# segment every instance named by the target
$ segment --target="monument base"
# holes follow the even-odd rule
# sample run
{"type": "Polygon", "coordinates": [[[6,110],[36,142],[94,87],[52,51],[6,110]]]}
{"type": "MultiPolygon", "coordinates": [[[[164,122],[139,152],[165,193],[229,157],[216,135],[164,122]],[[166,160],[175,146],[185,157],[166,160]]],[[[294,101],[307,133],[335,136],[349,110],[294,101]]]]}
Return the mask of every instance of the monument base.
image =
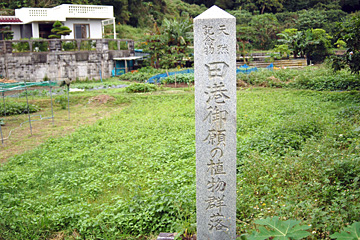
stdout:
{"type": "MultiPolygon", "coordinates": [[[[160,233],[157,239],[158,240],[174,240],[176,235],[178,234],[176,233],[160,233]]],[[[181,236],[180,239],[185,240],[197,240],[196,235],[192,235],[194,236],[188,237],[181,236]]]]}

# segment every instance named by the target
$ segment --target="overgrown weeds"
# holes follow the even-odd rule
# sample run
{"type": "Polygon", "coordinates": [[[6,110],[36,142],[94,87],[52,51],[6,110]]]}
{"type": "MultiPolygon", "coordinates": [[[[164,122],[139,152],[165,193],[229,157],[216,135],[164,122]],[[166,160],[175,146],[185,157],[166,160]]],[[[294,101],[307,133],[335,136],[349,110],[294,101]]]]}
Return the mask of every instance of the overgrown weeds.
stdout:
{"type": "Polygon", "coordinates": [[[287,88],[304,89],[308,89],[322,91],[351,90],[360,90],[360,79],[358,75],[353,74],[348,70],[344,70],[337,72],[335,72],[331,69],[325,66],[319,67],[309,67],[302,69],[290,69],[268,70],[264,70],[247,74],[238,74],[237,77],[239,82],[245,83],[253,86],[272,87],[287,88]]]}
{"type": "MultiPolygon", "coordinates": [[[[60,231],[70,235],[76,231],[83,238],[107,238],[130,239],[136,236],[148,236],[162,231],[192,233],[195,221],[195,163],[194,96],[190,93],[177,94],[139,95],[117,92],[117,98],[131,98],[131,105],[109,119],[101,120],[94,125],[83,128],[71,135],[60,139],[51,139],[46,143],[30,152],[15,157],[0,169],[0,190],[2,198],[0,205],[0,238],[17,239],[49,238],[60,231]]],[[[237,234],[251,233],[256,227],[257,220],[277,216],[283,220],[294,219],[309,227],[309,239],[330,239],[330,235],[359,220],[360,204],[360,160],[359,156],[360,140],[358,103],[356,94],[344,92],[315,92],[306,90],[261,89],[255,88],[242,91],[238,93],[237,164],[237,234]]]]}

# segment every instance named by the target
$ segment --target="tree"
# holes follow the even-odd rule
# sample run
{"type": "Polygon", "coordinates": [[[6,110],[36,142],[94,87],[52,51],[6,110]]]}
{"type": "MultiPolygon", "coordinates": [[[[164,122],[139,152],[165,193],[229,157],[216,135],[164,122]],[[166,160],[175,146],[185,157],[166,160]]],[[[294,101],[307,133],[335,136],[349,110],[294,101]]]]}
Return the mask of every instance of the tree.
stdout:
{"type": "Polygon", "coordinates": [[[247,26],[251,20],[253,16],[250,12],[246,10],[241,9],[239,10],[232,10],[228,12],[236,18],[236,24],[238,25],[247,26]]]}
{"type": "Polygon", "coordinates": [[[13,31],[11,31],[10,27],[6,26],[8,27],[0,28],[0,39],[5,40],[11,40],[13,39],[13,35],[14,35],[13,31]]]}
{"type": "Polygon", "coordinates": [[[188,19],[182,21],[178,21],[175,19],[171,20],[167,19],[164,19],[163,24],[163,29],[164,27],[163,33],[167,35],[168,44],[180,46],[181,45],[187,45],[191,42],[192,38],[192,24],[190,20],[188,19]]]}
{"type": "Polygon", "coordinates": [[[346,12],[345,12],[341,10],[327,10],[329,11],[325,11],[324,14],[326,17],[326,22],[323,29],[324,29],[329,33],[332,35],[334,35],[341,29],[338,29],[336,28],[337,24],[335,23],[339,22],[343,22],[347,15],[346,12]]]}
{"type": "Polygon", "coordinates": [[[276,35],[281,38],[278,41],[283,44],[286,44],[293,53],[295,59],[299,53],[301,57],[307,56],[308,62],[309,64],[310,58],[314,62],[322,62],[329,53],[329,49],[331,48],[331,42],[330,40],[332,37],[326,33],[325,29],[310,29],[299,31],[296,29],[287,29],[276,35]]]}
{"type": "Polygon", "coordinates": [[[266,14],[257,15],[253,16],[253,17],[249,25],[255,30],[256,35],[254,41],[255,48],[256,47],[262,49],[272,49],[275,44],[276,39],[276,35],[278,32],[279,24],[274,14],[270,14],[266,13],[266,14]]]}
{"type": "Polygon", "coordinates": [[[299,45],[300,41],[298,40],[301,38],[300,34],[302,33],[297,30],[297,29],[292,28],[290,29],[285,29],[280,33],[276,35],[281,38],[277,41],[288,46],[289,50],[293,52],[294,57],[295,59],[301,50],[301,48],[299,45]]]}
{"type": "Polygon", "coordinates": [[[297,25],[297,29],[302,30],[304,30],[314,28],[324,28],[326,21],[326,16],[325,16],[323,11],[311,9],[312,10],[304,10],[299,12],[298,15],[297,25]]]}
{"type": "Polygon", "coordinates": [[[360,1],[356,0],[341,0],[340,4],[343,11],[349,12],[353,12],[357,10],[360,10],[360,1]]]}
{"type": "Polygon", "coordinates": [[[296,21],[298,17],[298,14],[294,12],[283,12],[279,13],[276,13],[275,15],[279,23],[281,23],[281,27],[280,25],[281,30],[283,30],[289,28],[294,28],[296,24],[296,21]]]}
{"type": "MultiPolygon", "coordinates": [[[[311,9],[313,8],[326,10],[331,9],[340,9],[341,5],[339,0],[286,0],[283,4],[285,9],[288,11],[292,12],[301,10],[306,9],[311,9]]],[[[343,1],[345,0],[340,0],[343,1]]],[[[351,1],[353,0],[348,0],[351,1]]]]}
{"type": "Polygon", "coordinates": [[[242,8],[253,12],[256,11],[260,12],[260,14],[262,14],[266,12],[272,12],[274,13],[279,12],[283,10],[283,4],[286,0],[258,0],[254,1],[250,0],[236,0],[236,6],[237,6],[242,8]]]}
{"type": "Polygon", "coordinates": [[[175,20],[164,19],[162,26],[162,31],[158,28],[156,23],[154,24],[154,28],[153,32],[148,35],[143,43],[141,47],[147,52],[151,54],[151,65],[156,68],[170,68],[178,66],[184,66],[186,59],[190,59],[192,55],[192,51],[188,48],[192,41],[192,21],[186,17],[179,20],[173,19],[175,20]]]}
{"type": "Polygon", "coordinates": [[[328,55],[330,55],[331,41],[330,41],[332,37],[326,33],[327,32],[323,29],[308,29],[302,33],[305,34],[304,54],[305,53],[307,57],[308,63],[308,65],[310,60],[315,63],[323,62],[328,55]]]}
{"type": "Polygon", "coordinates": [[[216,0],[215,2],[215,6],[216,5],[223,9],[232,9],[232,8],[234,5],[234,1],[232,0],[216,0]]]}
{"type": "Polygon", "coordinates": [[[49,35],[49,38],[55,38],[60,39],[62,35],[63,36],[68,35],[72,32],[67,26],[63,26],[63,25],[60,21],[56,21],[53,25],[53,28],[51,29],[52,35],[49,35]]]}
{"type": "Polygon", "coordinates": [[[237,28],[237,32],[236,39],[237,37],[238,46],[237,47],[240,53],[243,58],[243,62],[246,63],[246,56],[251,49],[252,46],[250,42],[253,42],[255,38],[255,31],[252,27],[246,26],[239,26],[238,24],[237,28]]]}
{"type": "Polygon", "coordinates": [[[341,31],[337,34],[339,38],[345,42],[348,49],[345,55],[341,57],[334,57],[332,66],[335,71],[337,71],[348,66],[353,74],[359,75],[360,69],[360,14],[354,16],[350,19],[340,24],[341,31]]]}

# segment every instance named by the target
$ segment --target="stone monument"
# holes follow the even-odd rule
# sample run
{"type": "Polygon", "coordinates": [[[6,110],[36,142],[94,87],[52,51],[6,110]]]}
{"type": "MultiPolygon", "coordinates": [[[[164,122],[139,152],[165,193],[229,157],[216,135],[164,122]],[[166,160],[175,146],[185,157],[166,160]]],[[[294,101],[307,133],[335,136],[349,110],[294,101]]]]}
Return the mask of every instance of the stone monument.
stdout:
{"type": "Polygon", "coordinates": [[[236,240],[236,234],[236,18],[216,6],[215,5],[194,19],[195,77],[196,145],[196,174],[197,240],[236,240]]]}

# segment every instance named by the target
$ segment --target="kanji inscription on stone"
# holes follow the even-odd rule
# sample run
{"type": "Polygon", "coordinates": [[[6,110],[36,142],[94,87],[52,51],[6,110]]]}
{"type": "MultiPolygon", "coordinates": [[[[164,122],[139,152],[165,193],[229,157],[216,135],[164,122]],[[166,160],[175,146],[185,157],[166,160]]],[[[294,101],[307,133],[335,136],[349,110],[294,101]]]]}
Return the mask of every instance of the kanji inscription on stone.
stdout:
{"type": "Polygon", "coordinates": [[[197,240],[236,240],[236,234],[236,37],[236,22],[235,17],[215,6],[209,9],[194,19],[195,79],[196,157],[196,175],[197,227],[197,240]]]}

